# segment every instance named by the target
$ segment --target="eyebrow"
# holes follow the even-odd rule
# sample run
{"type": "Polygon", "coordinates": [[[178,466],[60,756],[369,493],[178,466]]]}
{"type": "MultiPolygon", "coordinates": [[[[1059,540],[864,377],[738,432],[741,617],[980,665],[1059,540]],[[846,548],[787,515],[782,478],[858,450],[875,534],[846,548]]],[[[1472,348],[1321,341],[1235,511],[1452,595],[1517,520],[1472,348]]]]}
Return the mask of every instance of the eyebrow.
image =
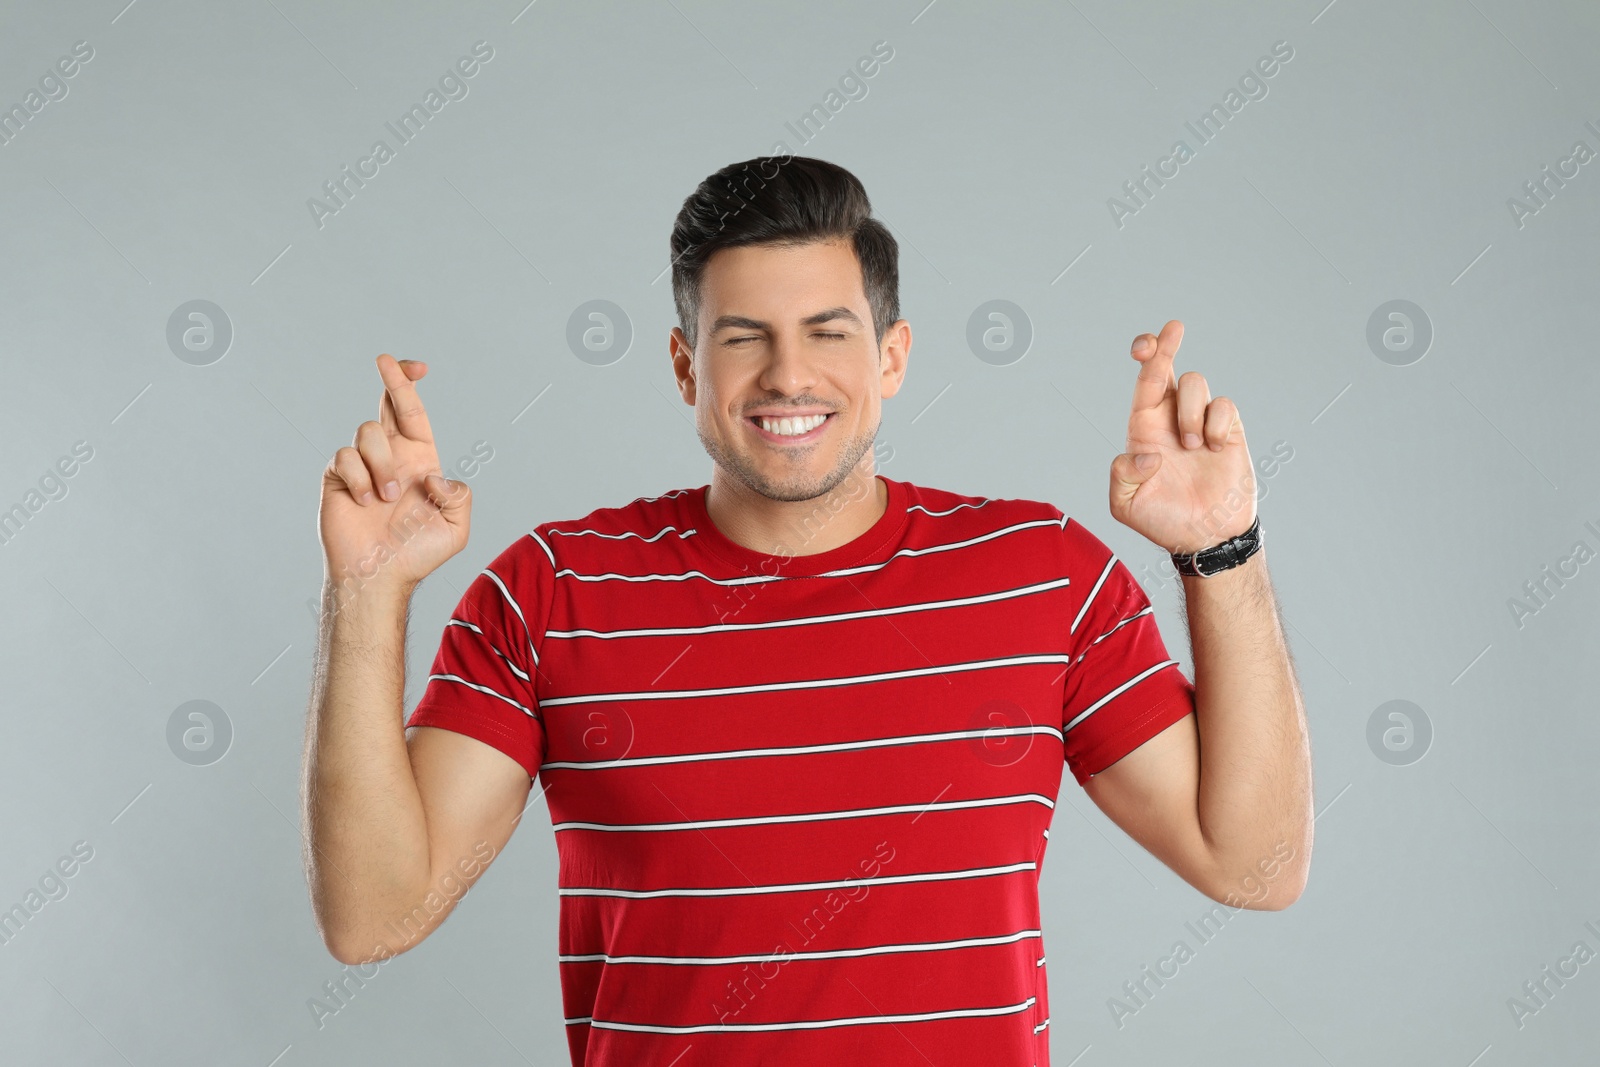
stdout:
{"type": "MultiPolygon", "coordinates": [[[[839,306],[820,311],[798,321],[801,327],[820,324],[839,319],[845,319],[859,327],[865,327],[860,318],[849,307],[839,306]]],[[[710,332],[714,333],[727,328],[739,328],[761,330],[771,330],[771,324],[763,321],[736,315],[724,315],[718,317],[711,326],[710,332]]]]}

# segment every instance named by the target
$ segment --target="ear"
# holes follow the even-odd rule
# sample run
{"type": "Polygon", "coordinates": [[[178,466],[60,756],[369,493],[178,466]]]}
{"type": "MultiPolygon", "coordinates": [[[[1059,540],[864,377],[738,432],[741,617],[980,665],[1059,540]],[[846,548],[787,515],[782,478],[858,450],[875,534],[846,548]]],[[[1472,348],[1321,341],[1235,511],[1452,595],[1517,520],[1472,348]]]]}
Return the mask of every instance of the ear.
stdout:
{"type": "Polygon", "coordinates": [[[906,374],[912,339],[911,329],[907,320],[899,319],[885,331],[883,340],[879,346],[880,396],[886,398],[894,396],[900,388],[906,374]]]}
{"type": "Polygon", "coordinates": [[[694,407],[696,392],[694,351],[688,344],[687,339],[680,327],[673,327],[669,335],[669,356],[678,388],[686,404],[694,407]]]}

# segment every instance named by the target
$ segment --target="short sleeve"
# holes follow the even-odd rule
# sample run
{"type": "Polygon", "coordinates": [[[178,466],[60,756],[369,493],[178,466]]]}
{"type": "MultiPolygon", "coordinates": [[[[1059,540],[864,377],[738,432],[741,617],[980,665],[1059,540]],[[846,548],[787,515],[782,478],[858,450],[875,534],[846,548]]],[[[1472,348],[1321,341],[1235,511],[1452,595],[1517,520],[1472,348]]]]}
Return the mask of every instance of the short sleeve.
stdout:
{"type": "Polygon", "coordinates": [[[538,703],[538,649],[549,613],[554,571],[536,531],[515,541],[476,576],[460,599],[442,633],[423,694],[406,725],[440,727],[470,736],[494,747],[518,762],[533,779],[545,757],[545,733],[538,703]]]}
{"type": "Polygon", "coordinates": [[[1068,647],[1072,657],[1064,676],[1062,725],[1066,760],[1079,786],[1194,710],[1194,687],[1169,652],[1158,629],[1150,601],[1124,563],[1101,540],[1074,519],[1064,519],[1062,527],[1069,587],[1068,647]]]}

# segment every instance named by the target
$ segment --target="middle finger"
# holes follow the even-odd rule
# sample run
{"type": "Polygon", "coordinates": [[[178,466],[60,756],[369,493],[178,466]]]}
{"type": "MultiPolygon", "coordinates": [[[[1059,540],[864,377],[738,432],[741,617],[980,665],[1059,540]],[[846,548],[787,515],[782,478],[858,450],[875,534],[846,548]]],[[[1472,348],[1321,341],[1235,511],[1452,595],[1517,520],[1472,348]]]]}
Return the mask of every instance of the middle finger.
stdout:
{"type": "Polygon", "coordinates": [[[393,502],[400,494],[395,463],[386,433],[380,423],[370,420],[357,427],[354,444],[371,473],[372,483],[384,500],[393,502]]]}
{"type": "Polygon", "coordinates": [[[1183,448],[1197,448],[1201,446],[1205,410],[1211,399],[1208,385],[1203,375],[1195,371],[1188,371],[1178,378],[1177,414],[1178,431],[1183,448]]]}

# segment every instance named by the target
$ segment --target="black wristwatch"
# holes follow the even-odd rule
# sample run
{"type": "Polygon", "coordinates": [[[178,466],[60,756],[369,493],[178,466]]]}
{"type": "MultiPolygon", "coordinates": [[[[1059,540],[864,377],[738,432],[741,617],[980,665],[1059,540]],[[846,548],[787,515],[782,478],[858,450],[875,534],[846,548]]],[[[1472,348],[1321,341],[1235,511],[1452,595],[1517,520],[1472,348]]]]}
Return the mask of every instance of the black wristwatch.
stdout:
{"type": "Polygon", "coordinates": [[[1258,551],[1264,544],[1260,530],[1260,519],[1258,514],[1250,528],[1242,534],[1211,547],[1192,553],[1172,553],[1171,558],[1179,574],[1203,577],[1207,577],[1242,564],[1258,551]]]}

